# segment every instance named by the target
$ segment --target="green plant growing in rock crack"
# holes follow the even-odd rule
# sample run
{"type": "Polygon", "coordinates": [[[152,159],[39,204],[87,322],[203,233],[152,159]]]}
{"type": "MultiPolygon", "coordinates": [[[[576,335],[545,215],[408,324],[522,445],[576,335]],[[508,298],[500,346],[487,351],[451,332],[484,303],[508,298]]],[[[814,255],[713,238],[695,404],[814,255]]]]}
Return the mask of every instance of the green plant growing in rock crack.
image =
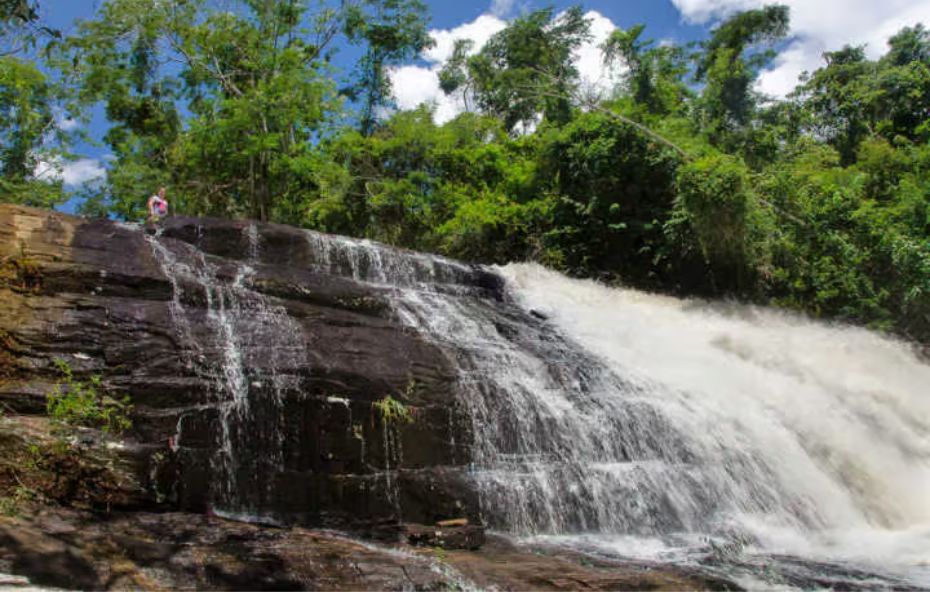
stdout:
{"type": "Polygon", "coordinates": [[[372,403],[372,405],[379,413],[383,421],[388,425],[405,424],[413,423],[414,419],[413,415],[409,407],[400,401],[394,398],[390,395],[387,395],[381,399],[372,403]]]}
{"type": "MultiPolygon", "coordinates": [[[[377,409],[383,421],[388,425],[395,424],[410,424],[414,422],[416,418],[416,408],[405,404],[399,400],[395,399],[390,395],[386,395],[381,399],[372,403],[372,406],[377,409]]],[[[410,378],[403,392],[403,397],[409,400],[414,396],[417,389],[417,381],[410,378]]]]}
{"type": "Polygon", "coordinates": [[[64,360],[56,359],[55,363],[63,377],[47,396],[47,412],[53,420],[65,425],[82,426],[98,428],[108,433],[119,434],[130,428],[132,424],[129,415],[132,409],[128,396],[117,399],[99,392],[102,384],[100,375],[91,376],[87,382],[76,379],[69,364],[64,360]]]}

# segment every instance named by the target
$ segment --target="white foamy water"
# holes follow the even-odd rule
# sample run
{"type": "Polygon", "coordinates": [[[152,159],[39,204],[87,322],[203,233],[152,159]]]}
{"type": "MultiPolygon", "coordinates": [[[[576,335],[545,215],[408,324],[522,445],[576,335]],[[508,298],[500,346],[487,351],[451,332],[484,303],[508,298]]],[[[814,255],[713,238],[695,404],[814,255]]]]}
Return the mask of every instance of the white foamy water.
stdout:
{"type": "Polygon", "coordinates": [[[637,492],[639,505],[658,495],[667,501],[666,509],[685,517],[678,525],[663,525],[647,533],[612,528],[623,522],[609,519],[588,529],[539,529],[531,534],[576,545],[583,544],[631,557],[666,559],[701,544],[692,535],[735,536],[743,553],[785,554],[817,561],[841,561],[902,575],[918,585],[930,585],[930,368],[903,343],[857,328],[830,326],[766,309],[674,299],[570,279],[536,265],[520,264],[499,269],[519,306],[542,313],[560,333],[583,348],[631,385],[611,392],[597,389],[561,410],[563,414],[595,422],[599,419],[584,409],[593,401],[635,399],[662,418],[663,437],[681,440],[681,455],[655,459],[644,469],[621,457],[611,462],[596,459],[609,443],[581,458],[579,485],[614,478],[620,482],[639,471],[667,476],[652,483],[663,489],[637,492]]]}

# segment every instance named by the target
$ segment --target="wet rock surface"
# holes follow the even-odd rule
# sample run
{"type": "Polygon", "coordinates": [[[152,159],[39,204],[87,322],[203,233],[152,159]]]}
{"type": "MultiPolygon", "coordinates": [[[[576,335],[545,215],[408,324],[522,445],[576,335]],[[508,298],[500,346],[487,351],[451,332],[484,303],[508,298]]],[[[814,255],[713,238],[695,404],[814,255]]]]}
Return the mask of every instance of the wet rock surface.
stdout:
{"type": "Polygon", "coordinates": [[[437,525],[405,524],[404,529],[404,536],[407,542],[412,545],[445,549],[454,549],[477,550],[484,544],[486,539],[484,527],[470,524],[452,525],[437,525]]]}
{"type": "MultiPolygon", "coordinates": [[[[392,287],[380,283],[381,262],[358,257],[351,244],[288,227],[236,221],[170,218],[154,237],[137,227],[0,204],[0,401],[10,414],[43,414],[46,395],[60,377],[53,362],[64,359],[80,379],[100,374],[105,393],[129,396],[134,406],[133,427],[128,433],[139,482],[151,505],[204,512],[222,509],[282,522],[364,529],[372,521],[391,519],[428,523],[464,514],[477,520],[477,502],[462,481],[468,457],[468,428],[451,397],[455,375],[441,351],[401,323],[388,304],[392,287]],[[412,421],[389,421],[376,405],[387,397],[400,402],[412,421]]],[[[393,261],[395,278],[428,279],[441,289],[468,290],[493,300],[501,287],[496,276],[460,264],[443,264],[411,253],[393,261]]]]}
{"type": "Polygon", "coordinates": [[[435,590],[454,588],[454,575],[450,569],[447,575],[432,561],[325,532],[256,526],[202,515],[172,513],[158,514],[135,513],[104,516],[45,510],[30,518],[0,520],[0,571],[27,577],[32,584],[56,588],[95,590],[128,589],[155,590],[169,589],[182,590],[313,590],[402,589],[435,590]]]}
{"type": "Polygon", "coordinates": [[[611,591],[634,590],[741,590],[739,586],[731,582],[686,569],[641,562],[606,560],[560,550],[556,552],[539,548],[514,544],[498,536],[491,536],[479,552],[451,551],[443,554],[443,560],[479,589],[564,591],[571,590],[596,590],[611,591]]]}
{"type": "Polygon", "coordinates": [[[128,589],[147,590],[452,590],[475,589],[520,590],[657,590],[721,588],[721,583],[688,574],[631,564],[582,562],[570,557],[557,557],[519,548],[496,536],[480,551],[452,551],[360,542],[337,533],[298,528],[280,528],[235,522],[213,517],[180,513],[117,513],[106,516],[63,510],[44,509],[27,518],[0,518],[0,572],[28,578],[30,585],[69,589],[102,590],[128,589]]]}

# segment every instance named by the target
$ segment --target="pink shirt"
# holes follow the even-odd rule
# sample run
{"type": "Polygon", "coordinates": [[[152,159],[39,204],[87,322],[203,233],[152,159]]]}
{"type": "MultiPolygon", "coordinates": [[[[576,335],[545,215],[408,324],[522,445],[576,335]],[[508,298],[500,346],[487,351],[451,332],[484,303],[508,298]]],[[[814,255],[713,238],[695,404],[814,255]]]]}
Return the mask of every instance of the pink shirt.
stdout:
{"type": "Polygon", "coordinates": [[[152,202],[154,211],[160,215],[164,215],[167,211],[168,202],[157,195],[152,195],[152,202]]]}

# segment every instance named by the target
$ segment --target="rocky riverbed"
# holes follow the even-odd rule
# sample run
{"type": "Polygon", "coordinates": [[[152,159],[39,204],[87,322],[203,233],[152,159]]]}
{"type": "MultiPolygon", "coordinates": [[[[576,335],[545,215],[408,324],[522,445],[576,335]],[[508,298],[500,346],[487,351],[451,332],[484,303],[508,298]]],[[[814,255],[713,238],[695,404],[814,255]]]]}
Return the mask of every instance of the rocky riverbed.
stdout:
{"type": "Polygon", "coordinates": [[[21,517],[0,519],[0,572],[13,573],[26,579],[7,581],[8,588],[32,586],[92,590],[197,590],[456,590],[479,589],[516,590],[664,590],[728,588],[727,584],[684,572],[654,566],[590,560],[569,556],[559,557],[516,546],[495,535],[478,551],[446,551],[436,548],[413,547],[402,543],[366,542],[335,532],[299,528],[282,528],[243,523],[201,514],[179,513],[123,512],[101,515],[60,508],[35,507],[21,517]]]}

